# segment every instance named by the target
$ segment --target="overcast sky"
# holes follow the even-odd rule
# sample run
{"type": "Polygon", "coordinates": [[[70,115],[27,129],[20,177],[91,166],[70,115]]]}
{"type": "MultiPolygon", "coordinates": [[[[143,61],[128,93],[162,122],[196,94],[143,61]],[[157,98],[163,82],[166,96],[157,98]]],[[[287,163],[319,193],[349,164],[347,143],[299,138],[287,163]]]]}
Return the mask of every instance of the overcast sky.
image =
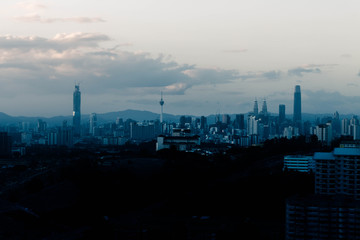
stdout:
{"type": "Polygon", "coordinates": [[[207,115],[217,113],[243,113],[251,110],[255,97],[261,102],[266,97],[269,111],[277,113],[279,104],[286,104],[286,114],[292,114],[294,86],[301,84],[303,103],[303,112],[316,113],[351,113],[360,114],[360,2],[356,0],[304,0],[300,1],[278,0],[130,0],[97,0],[27,1],[1,0],[0,5],[0,111],[12,115],[43,116],[72,115],[72,94],[75,82],[79,83],[82,94],[82,113],[118,111],[128,109],[147,110],[159,113],[160,91],[164,92],[164,111],[173,114],[207,115]]]}

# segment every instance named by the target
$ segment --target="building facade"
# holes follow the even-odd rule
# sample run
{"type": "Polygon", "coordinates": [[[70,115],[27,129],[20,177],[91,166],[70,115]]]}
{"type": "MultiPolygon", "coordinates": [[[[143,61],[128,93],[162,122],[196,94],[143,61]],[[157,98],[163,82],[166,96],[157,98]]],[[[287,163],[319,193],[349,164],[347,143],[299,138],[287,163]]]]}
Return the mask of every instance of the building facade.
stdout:
{"type": "Polygon", "coordinates": [[[283,170],[292,171],[302,172],[306,172],[309,173],[314,171],[315,165],[312,156],[293,155],[289,155],[284,157],[284,165],[283,170]]]}
{"type": "Polygon", "coordinates": [[[79,137],[80,137],[81,131],[81,94],[79,85],[75,85],[75,89],[73,95],[73,120],[74,136],[79,137]]]}
{"type": "Polygon", "coordinates": [[[295,87],[294,98],[294,106],[293,119],[294,127],[296,127],[300,129],[301,132],[302,117],[301,102],[301,94],[300,85],[296,85],[295,87]]]}

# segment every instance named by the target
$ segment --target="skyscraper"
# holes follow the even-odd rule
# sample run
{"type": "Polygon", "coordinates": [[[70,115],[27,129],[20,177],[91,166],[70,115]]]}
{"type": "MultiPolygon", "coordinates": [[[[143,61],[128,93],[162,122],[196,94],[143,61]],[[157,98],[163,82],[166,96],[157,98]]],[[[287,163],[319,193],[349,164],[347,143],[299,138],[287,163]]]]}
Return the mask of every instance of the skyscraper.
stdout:
{"type": "Polygon", "coordinates": [[[97,117],[96,113],[91,113],[90,116],[89,132],[92,136],[94,132],[94,129],[97,125],[97,117]]]}
{"type": "Polygon", "coordinates": [[[285,120],[285,106],[284,104],[280,104],[279,107],[279,124],[283,123],[285,120]]]}
{"type": "Polygon", "coordinates": [[[161,107],[160,122],[161,124],[163,121],[163,106],[164,104],[163,95],[161,91],[161,99],[159,103],[161,107]]]}
{"type": "Polygon", "coordinates": [[[235,123],[234,125],[236,129],[245,129],[244,118],[244,114],[237,114],[235,119],[235,123]]]}
{"type": "Polygon", "coordinates": [[[261,114],[266,116],[267,114],[267,106],[266,99],[264,99],[263,102],[261,114]]]}
{"type": "Polygon", "coordinates": [[[253,113],[256,117],[258,114],[258,104],[257,99],[255,99],[254,104],[253,111],[253,113]]]}
{"type": "Polygon", "coordinates": [[[301,132],[301,123],[302,119],[301,114],[301,96],[300,85],[296,85],[295,87],[294,98],[294,108],[293,119],[294,127],[298,127],[301,132]]]}
{"type": "Polygon", "coordinates": [[[74,136],[79,137],[80,137],[81,129],[81,110],[80,112],[81,106],[81,93],[79,87],[79,85],[75,85],[75,89],[73,95],[73,120],[74,136]]]}

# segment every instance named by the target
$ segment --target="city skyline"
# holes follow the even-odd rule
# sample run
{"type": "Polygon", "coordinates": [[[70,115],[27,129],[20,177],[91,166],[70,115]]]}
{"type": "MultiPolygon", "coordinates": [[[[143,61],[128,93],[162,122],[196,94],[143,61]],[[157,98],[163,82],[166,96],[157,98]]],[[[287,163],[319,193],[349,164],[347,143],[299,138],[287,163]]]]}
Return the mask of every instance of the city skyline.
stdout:
{"type": "Polygon", "coordinates": [[[172,114],[203,115],[246,112],[252,109],[254,97],[267,99],[269,112],[277,113],[279,104],[286,104],[289,114],[292,108],[292,94],[294,85],[301,85],[303,113],[332,113],[338,110],[344,114],[359,114],[360,104],[359,87],[360,73],[360,50],[356,48],[360,35],[355,30],[360,17],[357,13],[360,3],[353,1],[342,4],[336,1],[302,1],[290,3],[284,0],[260,1],[198,1],[194,2],[186,1],[181,3],[157,0],[150,3],[142,0],[136,2],[107,0],[100,2],[79,0],[75,2],[67,0],[55,3],[49,0],[35,1],[7,1],[0,2],[1,14],[0,49],[2,53],[0,61],[0,111],[15,116],[54,116],[71,114],[71,93],[74,82],[81,83],[83,98],[82,111],[89,114],[93,112],[108,112],[131,109],[159,112],[159,93],[163,91],[165,100],[164,113],[172,114]]]}

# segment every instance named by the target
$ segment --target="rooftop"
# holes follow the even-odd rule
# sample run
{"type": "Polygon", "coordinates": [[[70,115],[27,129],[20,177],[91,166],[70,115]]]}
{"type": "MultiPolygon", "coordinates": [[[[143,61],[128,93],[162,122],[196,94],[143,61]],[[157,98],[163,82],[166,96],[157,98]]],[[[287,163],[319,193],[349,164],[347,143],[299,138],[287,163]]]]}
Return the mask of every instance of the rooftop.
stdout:
{"type": "Polygon", "coordinates": [[[314,155],[313,159],[316,160],[335,160],[335,157],[332,152],[315,152],[314,155]]]}
{"type": "Polygon", "coordinates": [[[356,156],[360,156],[360,148],[335,148],[333,152],[333,154],[337,156],[339,155],[356,156]]]}

